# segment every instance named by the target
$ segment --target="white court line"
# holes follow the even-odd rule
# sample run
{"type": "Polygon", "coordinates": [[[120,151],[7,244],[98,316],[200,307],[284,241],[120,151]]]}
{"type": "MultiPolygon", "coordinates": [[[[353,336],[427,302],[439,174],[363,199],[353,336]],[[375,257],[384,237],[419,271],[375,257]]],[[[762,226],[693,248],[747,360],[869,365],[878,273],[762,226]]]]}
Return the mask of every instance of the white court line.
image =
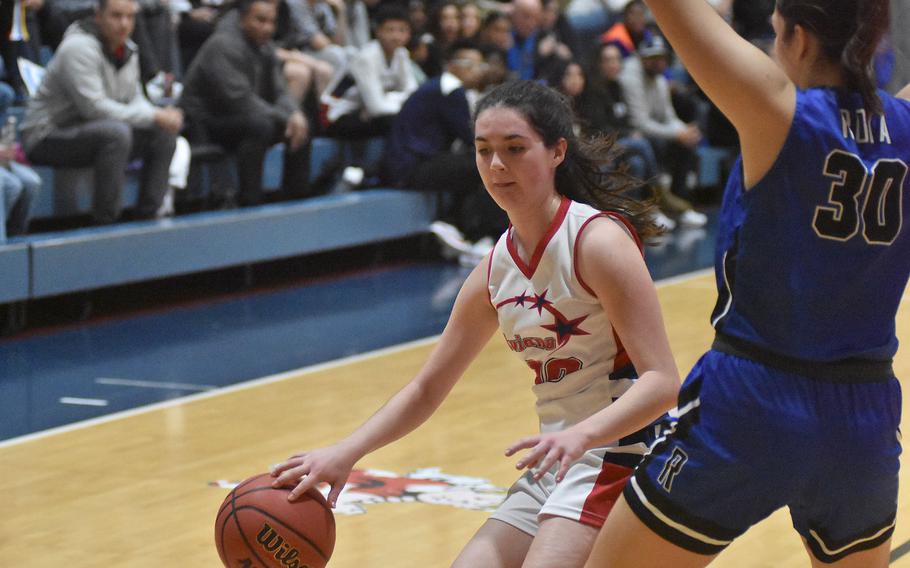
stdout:
{"type": "Polygon", "coordinates": [[[8,439],[0,442],[0,449],[10,446],[28,442],[125,418],[175,406],[182,404],[223,395],[285,380],[305,374],[309,374],[387,355],[432,343],[439,339],[439,335],[394,346],[276,374],[223,387],[210,391],[190,395],[118,412],[8,439]]]}
{"type": "Polygon", "coordinates": [[[103,385],[125,386],[142,388],[178,390],[203,391],[208,391],[220,388],[213,385],[199,385],[183,383],[164,382],[141,380],[135,380],[100,377],[95,379],[95,383],[103,385]]]}
{"type": "Polygon", "coordinates": [[[104,407],[108,405],[108,401],[104,399],[85,398],[73,397],[61,397],[58,402],[62,404],[100,407],[104,407]]]}
{"type": "MultiPolygon", "coordinates": [[[[223,387],[210,391],[190,395],[118,412],[0,441],[0,449],[52,436],[130,417],[195,401],[223,395],[281,381],[300,376],[343,366],[348,364],[371,359],[434,343],[441,337],[437,335],[373,351],[288,371],[223,387]]],[[[658,288],[698,278],[713,271],[713,269],[705,269],[661,280],[655,283],[658,288]]]]}

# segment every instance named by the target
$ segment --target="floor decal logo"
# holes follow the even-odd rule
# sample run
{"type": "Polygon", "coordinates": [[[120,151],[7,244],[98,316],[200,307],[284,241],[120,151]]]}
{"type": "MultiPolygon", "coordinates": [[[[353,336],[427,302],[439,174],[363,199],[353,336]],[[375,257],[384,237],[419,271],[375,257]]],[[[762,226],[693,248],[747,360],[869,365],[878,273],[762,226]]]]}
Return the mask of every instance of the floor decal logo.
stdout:
{"type": "MultiPolygon", "coordinates": [[[[403,475],[383,470],[354,470],[339,498],[334,513],[344,515],[359,515],[367,512],[366,506],[384,503],[421,503],[449,506],[464,509],[492,512],[504,500],[507,491],[482,478],[445,474],[438,468],[423,468],[403,475]]],[[[239,481],[218,480],[209,483],[210,486],[231,489],[238,485],[239,481]]],[[[329,488],[321,487],[323,494],[327,494],[329,488]]]]}

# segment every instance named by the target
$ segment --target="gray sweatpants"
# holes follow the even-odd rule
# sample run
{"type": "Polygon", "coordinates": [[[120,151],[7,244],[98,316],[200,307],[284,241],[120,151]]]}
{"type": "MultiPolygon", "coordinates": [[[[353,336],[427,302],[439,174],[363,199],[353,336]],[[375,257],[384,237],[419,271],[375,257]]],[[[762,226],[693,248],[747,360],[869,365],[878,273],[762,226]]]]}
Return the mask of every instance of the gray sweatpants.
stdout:
{"type": "Polygon", "coordinates": [[[26,153],[31,163],[60,167],[93,167],[95,183],[93,202],[93,215],[97,223],[112,223],[117,221],[121,213],[127,166],[131,159],[141,158],[143,163],[141,172],[140,191],[137,206],[137,217],[142,218],[153,218],[168,189],[168,170],[174,152],[176,136],[154,126],[149,128],[134,128],[124,122],[111,119],[101,119],[55,130],[26,153]]]}

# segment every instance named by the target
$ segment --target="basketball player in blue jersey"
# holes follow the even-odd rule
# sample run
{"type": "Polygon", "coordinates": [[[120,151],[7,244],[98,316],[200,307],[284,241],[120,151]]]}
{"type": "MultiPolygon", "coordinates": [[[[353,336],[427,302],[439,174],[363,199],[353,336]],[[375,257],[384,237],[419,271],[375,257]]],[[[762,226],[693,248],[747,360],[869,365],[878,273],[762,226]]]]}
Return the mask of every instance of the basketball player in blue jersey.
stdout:
{"type": "Polygon", "coordinates": [[[886,567],[897,506],[900,435],[901,392],[890,363],[897,348],[894,319],[910,273],[910,223],[904,224],[910,157],[910,105],[907,88],[895,98],[873,88],[869,64],[888,22],[888,0],[778,0],[772,21],[776,36],[774,61],[735,34],[704,0],[646,0],[658,23],[698,84],[737,128],[743,153],[725,189],[716,262],[718,301],[711,318],[717,338],[685,380],[678,402],[679,422],[657,441],[640,464],[599,535],[589,567],[703,567],[749,527],[786,505],[814,566],[886,567]]]}
{"type": "Polygon", "coordinates": [[[646,236],[654,230],[647,207],[623,195],[630,185],[622,176],[602,173],[602,164],[609,163],[609,142],[578,140],[573,133],[573,117],[566,100],[555,91],[533,82],[517,82],[498,87],[479,102],[475,123],[476,163],[487,192],[508,215],[512,225],[464,283],[440,340],[415,378],[351,435],[334,445],[296,455],[275,468],[276,486],[292,485],[291,499],[322,481],[330,484],[329,503],[335,503],[355,463],[370,452],[407,434],[429,418],[498,328],[505,337],[507,347],[529,365],[528,386],[535,393],[541,433],[515,445],[532,448],[519,459],[518,468],[528,468],[513,485],[503,503],[482,526],[453,563],[458,568],[533,567],[581,568],[611,507],[654,436],[651,424],[675,402],[680,382],[665,333],[656,294],[641,253],[638,235],[646,236]]]}

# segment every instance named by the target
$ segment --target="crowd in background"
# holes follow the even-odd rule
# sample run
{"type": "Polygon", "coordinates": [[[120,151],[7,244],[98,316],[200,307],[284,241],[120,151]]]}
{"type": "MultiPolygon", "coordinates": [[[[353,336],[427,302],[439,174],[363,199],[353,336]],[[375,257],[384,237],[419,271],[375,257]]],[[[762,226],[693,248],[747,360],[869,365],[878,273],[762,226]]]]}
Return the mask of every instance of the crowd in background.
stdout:
{"type": "MultiPolygon", "coordinates": [[[[186,185],[193,148],[214,144],[236,159],[238,177],[232,204],[247,206],[278,199],[299,199],[327,191],[330,185],[309,183],[310,142],[317,136],[353,141],[383,137],[385,153],[379,165],[353,162],[357,186],[389,186],[442,193],[440,219],[433,231],[462,254],[482,255],[506,220],[485,195],[474,165],[470,111],[484,90],[509,79],[537,79],[564,93],[577,113],[579,134],[615,136],[618,152],[615,164],[645,181],[641,197],[655,196],[659,206],[658,223],[670,231],[678,224],[700,227],[707,219],[691,203],[699,187],[697,148],[706,144],[736,151],[737,137],[722,115],[704,98],[672,56],[641,0],[598,2],[597,10],[609,10],[608,25],[592,39],[582,39],[558,0],[166,0],[3,0],[0,5],[2,72],[0,111],[12,105],[26,106],[17,147],[5,137],[0,143],[0,178],[9,234],[27,233],[30,206],[42,184],[29,164],[93,168],[95,177],[92,223],[114,223],[124,218],[123,196],[127,167],[141,159],[138,201],[129,218],[145,219],[172,215],[186,185]],[[262,187],[264,160],[269,147],[284,142],[283,188],[266,196],[262,187]],[[22,71],[22,59],[45,66],[40,85],[33,85],[22,71]]],[[[713,0],[714,7],[745,37],[763,50],[774,42],[769,20],[774,0],[713,0]]],[[[881,86],[905,73],[905,45],[883,45],[877,69],[881,86]]]]}

